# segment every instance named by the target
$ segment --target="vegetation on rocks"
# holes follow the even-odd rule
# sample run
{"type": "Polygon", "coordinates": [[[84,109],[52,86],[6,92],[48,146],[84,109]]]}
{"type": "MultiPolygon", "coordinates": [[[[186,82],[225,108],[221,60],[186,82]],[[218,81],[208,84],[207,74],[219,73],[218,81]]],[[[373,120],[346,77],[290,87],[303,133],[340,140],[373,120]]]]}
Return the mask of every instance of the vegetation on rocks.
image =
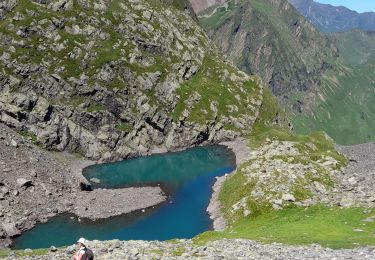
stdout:
{"type": "Polygon", "coordinates": [[[371,221],[374,214],[373,208],[356,207],[351,204],[346,205],[343,198],[345,194],[341,188],[341,169],[348,164],[347,159],[335,149],[333,142],[323,133],[317,133],[305,136],[291,134],[288,129],[288,122],[283,111],[279,106],[269,90],[265,90],[263,101],[259,114],[249,138],[249,144],[253,149],[249,160],[238,167],[235,173],[228,176],[222,187],[219,197],[222,211],[228,223],[227,229],[222,232],[212,231],[206,232],[196,237],[194,241],[198,243],[204,243],[208,241],[226,238],[242,238],[259,240],[265,242],[279,242],[289,244],[307,244],[316,243],[333,248],[351,248],[360,245],[375,245],[375,240],[373,234],[375,221],[371,221]]]}
{"type": "Polygon", "coordinates": [[[3,10],[0,21],[0,78],[1,84],[0,121],[36,137],[36,142],[44,148],[82,153],[88,158],[110,161],[148,153],[155,147],[170,150],[204,143],[209,144],[232,138],[250,129],[257,115],[262,88],[258,82],[222,60],[219,52],[210,42],[203,31],[196,23],[190,7],[186,1],[110,0],[106,1],[66,0],[56,2],[24,0],[11,0],[0,3],[3,10]]]}
{"type": "MultiPolygon", "coordinates": [[[[200,22],[214,42],[219,46],[238,67],[246,72],[260,76],[265,84],[269,86],[282,104],[289,108],[290,113],[294,114],[291,119],[298,134],[309,134],[316,131],[324,131],[339,144],[346,145],[368,142],[375,139],[373,131],[374,127],[374,78],[374,36],[372,32],[352,31],[328,35],[323,34],[311,24],[286,0],[257,0],[251,1],[244,0],[240,1],[227,1],[224,5],[214,6],[197,14],[200,22]],[[355,130],[351,125],[356,125],[355,130]]],[[[320,4],[309,1],[289,1],[298,6],[302,5],[301,11],[309,20],[316,10],[309,8],[320,4]]],[[[339,23],[335,28],[358,23],[358,19],[348,20],[338,18],[335,22],[339,23]]],[[[338,16],[354,15],[348,10],[343,8],[338,10],[332,7],[332,12],[339,12],[338,16]]],[[[319,17],[312,19],[316,22],[328,15],[319,13],[319,17]]],[[[321,26],[332,26],[324,22],[321,26]]]]}
{"type": "Polygon", "coordinates": [[[375,237],[373,234],[375,227],[375,222],[364,222],[365,219],[375,214],[374,210],[366,210],[363,208],[350,208],[328,207],[321,205],[318,205],[306,208],[291,207],[277,211],[273,211],[256,217],[251,217],[241,220],[223,232],[209,231],[198,236],[193,240],[199,244],[209,241],[227,238],[227,239],[240,238],[256,240],[261,241],[266,243],[277,242],[285,244],[317,244],[335,249],[344,248],[352,248],[360,246],[375,245],[375,237]]]}
{"type": "Polygon", "coordinates": [[[336,151],[332,142],[322,133],[318,133],[308,136],[300,136],[291,134],[285,126],[286,120],[279,108],[275,99],[269,91],[265,91],[262,105],[259,116],[254,126],[250,139],[250,144],[254,149],[248,161],[241,165],[234,174],[229,177],[223,186],[220,195],[220,201],[223,206],[223,211],[227,219],[232,223],[244,217],[259,215],[274,209],[279,209],[288,205],[306,206],[318,203],[327,192],[333,188],[333,181],[338,170],[347,163],[347,159],[336,151]],[[252,140],[257,140],[253,144],[252,140]]]}

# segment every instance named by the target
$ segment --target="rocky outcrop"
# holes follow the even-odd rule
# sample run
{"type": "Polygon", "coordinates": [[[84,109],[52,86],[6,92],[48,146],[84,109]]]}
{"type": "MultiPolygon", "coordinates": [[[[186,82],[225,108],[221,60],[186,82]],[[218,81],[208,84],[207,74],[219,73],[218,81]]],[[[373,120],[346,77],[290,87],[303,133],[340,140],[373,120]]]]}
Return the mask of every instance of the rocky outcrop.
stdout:
{"type": "Polygon", "coordinates": [[[271,208],[277,210],[292,204],[299,206],[310,206],[319,203],[334,204],[338,204],[338,200],[331,199],[338,191],[335,184],[340,174],[339,168],[343,166],[339,159],[334,156],[324,155],[323,151],[319,154],[317,146],[313,143],[309,143],[282,141],[270,141],[252,151],[247,162],[241,165],[236,174],[242,175],[245,182],[242,188],[246,190],[247,196],[240,197],[240,200],[234,203],[226,214],[235,215],[239,212],[246,217],[254,213],[253,203],[256,203],[257,207],[271,208]]]}
{"type": "MultiPolygon", "coordinates": [[[[211,206],[211,210],[216,218],[220,220],[224,214],[226,218],[218,223],[225,223],[225,219],[232,223],[240,216],[247,217],[253,214],[259,214],[260,210],[279,210],[291,205],[303,207],[307,207],[318,204],[324,204],[329,206],[375,208],[375,190],[374,179],[375,169],[373,149],[375,144],[371,143],[353,146],[341,146],[337,148],[342,154],[336,152],[334,147],[328,148],[329,146],[321,141],[317,142],[312,139],[308,141],[283,141],[269,140],[260,147],[252,150],[251,154],[245,162],[241,164],[238,170],[225,178],[241,178],[243,183],[233,195],[237,200],[223,208],[211,206]],[[349,159],[348,166],[342,153],[349,159]]],[[[218,229],[222,229],[223,225],[217,225],[218,229]]],[[[217,182],[221,183],[225,180],[221,179],[217,182]]],[[[369,221],[373,221],[370,217],[369,221]]]]}
{"type": "Polygon", "coordinates": [[[150,153],[152,149],[161,148],[169,151],[205,143],[214,143],[232,138],[251,129],[261,102],[261,86],[256,80],[240,72],[230,65],[221,61],[217,50],[213,47],[203,31],[187,13],[158,2],[133,0],[113,1],[33,1],[26,6],[23,1],[5,1],[0,34],[0,95],[0,121],[33,137],[36,143],[45,148],[61,151],[79,152],[89,159],[109,161],[150,153]]]}
{"type": "MultiPolygon", "coordinates": [[[[334,250],[322,247],[318,245],[302,246],[283,245],[277,243],[265,244],[250,240],[232,239],[226,239],[210,242],[204,245],[196,245],[190,240],[178,240],[171,242],[145,241],[120,241],[116,240],[110,241],[89,241],[88,244],[97,259],[112,259],[116,260],[125,259],[222,259],[299,259],[322,259],[326,260],[335,259],[353,259],[357,260],[368,259],[373,259],[375,256],[375,249],[371,247],[367,247],[351,249],[346,249],[334,250]]],[[[29,256],[29,259],[66,259],[72,257],[74,250],[74,246],[66,248],[58,249],[51,247],[50,251],[44,255],[34,256],[29,256]]],[[[13,256],[11,251],[9,259],[21,259],[22,257],[13,256]]],[[[22,255],[33,255],[33,250],[28,250],[22,255]]]]}

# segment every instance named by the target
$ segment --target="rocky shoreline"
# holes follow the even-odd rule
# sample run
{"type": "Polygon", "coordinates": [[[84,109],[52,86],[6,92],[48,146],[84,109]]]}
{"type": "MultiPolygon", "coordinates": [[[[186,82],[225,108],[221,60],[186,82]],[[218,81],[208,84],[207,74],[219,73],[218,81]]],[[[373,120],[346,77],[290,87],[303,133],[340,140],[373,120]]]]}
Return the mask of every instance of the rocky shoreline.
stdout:
{"type": "Polygon", "coordinates": [[[85,191],[90,185],[82,174],[83,168],[96,163],[76,155],[63,152],[49,152],[34,145],[30,137],[21,135],[5,125],[0,124],[0,169],[1,174],[0,185],[0,248],[5,248],[11,246],[13,238],[32,228],[38,223],[42,223],[59,214],[72,213],[81,218],[98,219],[116,216],[151,207],[165,201],[166,197],[160,187],[144,187],[117,189],[118,190],[100,189],[92,191],[85,191]]]}
{"type": "MultiPolygon", "coordinates": [[[[90,183],[82,174],[83,169],[98,162],[86,159],[78,155],[62,152],[55,152],[47,151],[33,144],[31,137],[21,135],[5,125],[0,124],[0,145],[1,159],[0,164],[4,166],[1,184],[1,226],[1,234],[0,246],[4,248],[11,246],[13,238],[32,228],[38,223],[42,223],[59,214],[72,213],[78,217],[94,220],[112,217],[155,206],[165,201],[167,197],[160,187],[137,187],[118,189],[96,189],[90,192],[90,183]],[[11,162],[19,156],[28,160],[21,161],[24,165],[17,167],[11,162]],[[33,155],[37,155],[36,164],[30,163],[33,155]],[[28,199],[31,193],[34,199],[28,199]],[[24,174],[30,169],[30,174],[24,174]],[[47,199],[43,200],[47,193],[47,199]]],[[[226,146],[236,154],[236,163],[240,164],[247,154],[245,139],[238,139],[234,141],[224,142],[219,144],[226,146]]],[[[220,206],[217,198],[221,185],[215,184],[215,191],[209,207],[214,206],[217,215],[211,214],[214,219],[215,229],[225,228],[225,221],[220,212],[220,206]]],[[[165,152],[154,150],[155,153],[165,152]]]]}
{"type": "MultiPolygon", "coordinates": [[[[210,217],[213,221],[213,227],[215,231],[221,231],[225,229],[227,225],[226,221],[221,211],[219,196],[221,188],[227,177],[231,174],[235,172],[235,169],[233,172],[224,176],[217,177],[215,183],[213,187],[213,193],[211,197],[210,202],[208,206],[207,211],[209,213],[210,217]]],[[[236,168],[243,163],[249,158],[250,154],[250,149],[247,144],[247,140],[243,138],[238,138],[233,141],[222,142],[219,144],[225,146],[232,150],[235,155],[236,161],[236,168]]]]}

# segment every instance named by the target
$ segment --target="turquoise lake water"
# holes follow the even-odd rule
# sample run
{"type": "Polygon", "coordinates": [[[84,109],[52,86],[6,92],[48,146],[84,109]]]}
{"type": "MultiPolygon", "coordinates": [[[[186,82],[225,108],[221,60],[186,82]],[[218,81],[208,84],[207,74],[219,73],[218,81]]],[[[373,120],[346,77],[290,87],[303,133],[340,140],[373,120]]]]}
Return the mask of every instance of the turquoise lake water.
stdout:
{"type": "Polygon", "coordinates": [[[60,215],[50,219],[47,223],[39,224],[31,230],[26,232],[14,240],[14,249],[37,248],[44,248],[52,245],[57,246],[71,245],[80,237],[102,240],[115,239],[128,240],[132,239],[151,240],[166,240],[176,238],[191,238],[200,233],[212,228],[212,223],[206,211],[212,192],[212,187],[216,176],[221,176],[232,171],[235,167],[235,158],[232,151],[223,146],[195,147],[181,152],[160,154],[112,163],[90,166],[83,171],[86,179],[97,178],[102,182],[98,184],[93,184],[93,188],[114,188],[134,186],[160,185],[168,196],[168,201],[155,207],[125,215],[98,221],[83,220],[79,221],[72,215],[60,215]]]}

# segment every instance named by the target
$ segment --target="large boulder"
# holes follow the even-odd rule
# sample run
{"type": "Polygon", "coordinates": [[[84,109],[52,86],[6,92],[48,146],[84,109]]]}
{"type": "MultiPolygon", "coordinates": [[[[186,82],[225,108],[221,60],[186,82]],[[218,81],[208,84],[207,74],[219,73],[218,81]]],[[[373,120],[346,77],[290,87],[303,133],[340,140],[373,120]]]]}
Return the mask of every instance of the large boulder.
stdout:
{"type": "Polygon", "coordinates": [[[2,223],[3,230],[5,231],[8,237],[13,237],[17,236],[21,234],[21,231],[18,229],[16,227],[14,223],[2,223]]]}
{"type": "Polygon", "coordinates": [[[17,186],[21,188],[22,187],[29,187],[33,185],[32,182],[32,180],[24,178],[18,178],[16,182],[17,182],[17,186]]]}

